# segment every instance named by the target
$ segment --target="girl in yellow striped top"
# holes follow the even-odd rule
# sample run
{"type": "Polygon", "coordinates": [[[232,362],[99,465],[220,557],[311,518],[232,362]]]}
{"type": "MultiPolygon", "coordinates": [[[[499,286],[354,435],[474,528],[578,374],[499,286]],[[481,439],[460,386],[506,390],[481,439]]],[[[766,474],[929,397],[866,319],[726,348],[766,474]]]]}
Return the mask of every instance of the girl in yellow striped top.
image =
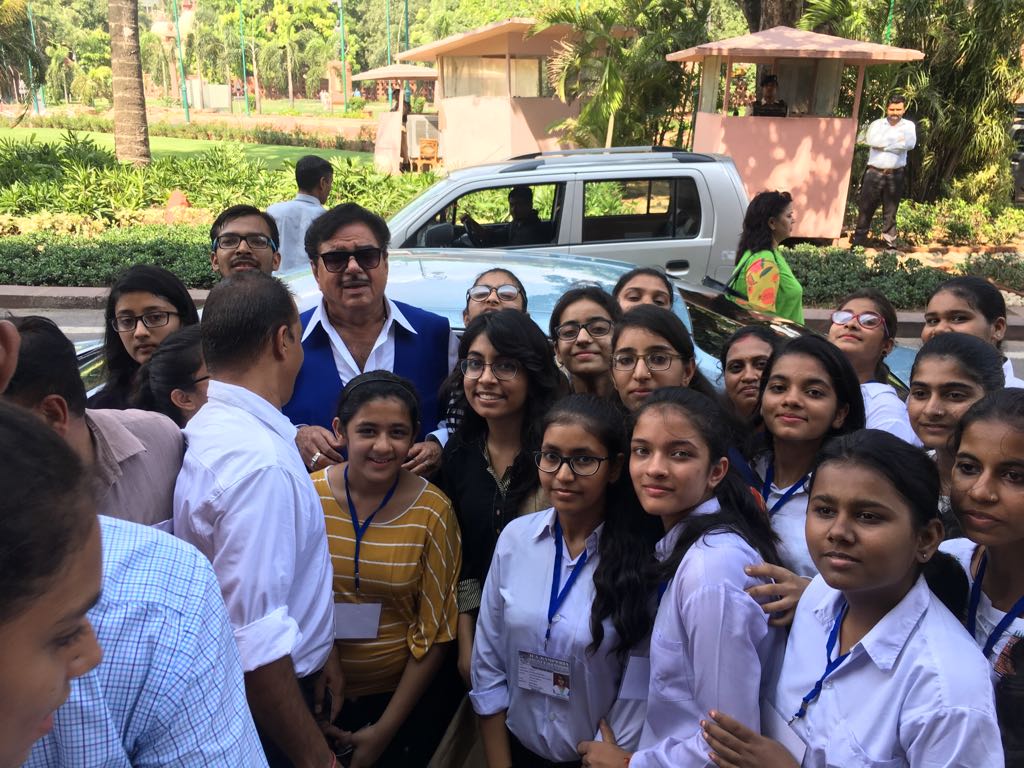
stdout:
{"type": "Polygon", "coordinates": [[[355,376],[343,390],[333,427],[348,452],[348,461],[312,475],[323,505],[333,566],[337,648],[343,669],[346,698],[333,731],[341,747],[353,749],[351,766],[426,765],[447,723],[437,721],[436,706],[420,706],[440,669],[448,643],[455,639],[457,623],[456,587],[461,563],[460,533],[448,498],[434,485],[401,468],[419,430],[418,403],[411,383],[385,370],[355,376]]]}

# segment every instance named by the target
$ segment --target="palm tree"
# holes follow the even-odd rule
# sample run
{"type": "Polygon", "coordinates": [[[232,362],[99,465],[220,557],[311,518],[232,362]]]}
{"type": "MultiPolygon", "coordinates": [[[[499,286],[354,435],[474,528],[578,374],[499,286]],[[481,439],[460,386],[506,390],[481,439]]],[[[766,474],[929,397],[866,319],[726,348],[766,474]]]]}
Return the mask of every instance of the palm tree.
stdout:
{"type": "Polygon", "coordinates": [[[25,0],[0,0],[0,61],[4,62],[0,75],[0,93],[7,87],[17,97],[20,81],[29,82],[28,68],[31,64],[33,85],[37,86],[44,81],[47,64],[47,58],[32,44],[29,32],[25,0]]]}
{"type": "Polygon", "coordinates": [[[108,0],[108,16],[111,45],[111,68],[113,72],[113,99],[115,152],[119,161],[142,165],[151,162],[145,99],[142,75],[142,61],[138,22],[138,0],[108,0]]]}

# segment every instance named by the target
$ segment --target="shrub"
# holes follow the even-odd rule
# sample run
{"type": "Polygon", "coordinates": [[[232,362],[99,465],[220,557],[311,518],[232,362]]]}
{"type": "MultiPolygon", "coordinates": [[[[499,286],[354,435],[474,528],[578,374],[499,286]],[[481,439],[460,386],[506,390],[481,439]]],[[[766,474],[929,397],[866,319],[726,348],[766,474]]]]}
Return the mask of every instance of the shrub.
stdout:
{"type": "Polygon", "coordinates": [[[935,206],[928,203],[918,203],[910,200],[901,202],[897,212],[897,229],[900,236],[910,244],[919,245],[927,244],[935,240],[936,216],[935,206]]]}
{"type": "Polygon", "coordinates": [[[1002,253],[1000,254],[984,254],[968,256],[960,267],[960,273],[975,275],[987,278],[1004,289],[1016,291],[1024,291],[1024,266],[1020,254],[1012,253],[1002,253]]]}

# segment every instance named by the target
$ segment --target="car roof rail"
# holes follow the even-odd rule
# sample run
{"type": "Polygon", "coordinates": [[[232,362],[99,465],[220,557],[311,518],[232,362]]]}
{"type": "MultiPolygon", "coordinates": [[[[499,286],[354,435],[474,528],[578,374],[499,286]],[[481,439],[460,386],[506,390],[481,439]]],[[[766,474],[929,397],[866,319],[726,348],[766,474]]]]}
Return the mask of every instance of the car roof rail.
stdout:
{"type": "Polygon", "coordinates": [[[507,167],[500,172],[509,172],[533,170],[543,165],[545,160],[560,158],[594,158],[612,155],[618,156],[618,159],[626,159],[630,156],[664,157],[669,155],[678,162],[701,163],[715,163],[715,158],[706,154],[683,151],[676,147],[664,146],[632,146],[630,147],[588,148],[544,151],[525,154],[510,158],[509,162],[522,162],[514,166],[507,167]]]}

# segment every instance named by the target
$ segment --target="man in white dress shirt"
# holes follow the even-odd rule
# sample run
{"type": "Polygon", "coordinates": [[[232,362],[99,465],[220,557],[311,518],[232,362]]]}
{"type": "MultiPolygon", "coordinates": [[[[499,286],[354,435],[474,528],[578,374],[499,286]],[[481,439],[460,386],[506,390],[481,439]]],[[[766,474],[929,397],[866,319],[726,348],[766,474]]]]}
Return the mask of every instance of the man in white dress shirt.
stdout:
{"type": "Polygon", "coordinates": [[[248,701],[270,765],[324,768],[332,764],[333,754],[313,716],[315,686],[321,670],[333,694],[332,711],[341,707],[340,669],[332,652],[334,635],[332,585],[333,576],[320,500],[295,446],[295,429],[279,409],[290,397],[303,357],[299,316],[292,296],[282,282],[257,271],[230,276],[213,288],[205,306],[202,333],[204,355],[211,378],[207,404],[189,423],[185,432],[188,447],[174,494],[174,534],[196,546],[211,561],[219,581],[242,660],[248,701]]]}
{"type": "Polygon", "coordinates": [[[882,236],[888,246],[892,246],[897,238],[896,217],[898,206],[904,190],[904,178],[908,152],[916,146],[916,128],[913,122],[903,118],[906,102],[904,95],[895,94],[889,97],[885,117],[873,121],[868,128],[864,142],[869,146],[869,155],[866,169],[862,178],[858,204],[858,218],[851,245],[864,245],[872,218],[880,202],[883,209],[883,223],[882,236]]]}
{"type": "Polygon", "coordinates": [[[305,234],[311,222],[325,211],[324,205],[329,197],[333,182],[333,168],[327,160],[314,155],[307,155],[298,160],[295,167],[295,175],[298,192],[292,200],[272,204],[266,211],[275,219],[281,236],[280,247],[281,259],[280,270],[285,271],[309,265],[304,243],[305,234]]]}

